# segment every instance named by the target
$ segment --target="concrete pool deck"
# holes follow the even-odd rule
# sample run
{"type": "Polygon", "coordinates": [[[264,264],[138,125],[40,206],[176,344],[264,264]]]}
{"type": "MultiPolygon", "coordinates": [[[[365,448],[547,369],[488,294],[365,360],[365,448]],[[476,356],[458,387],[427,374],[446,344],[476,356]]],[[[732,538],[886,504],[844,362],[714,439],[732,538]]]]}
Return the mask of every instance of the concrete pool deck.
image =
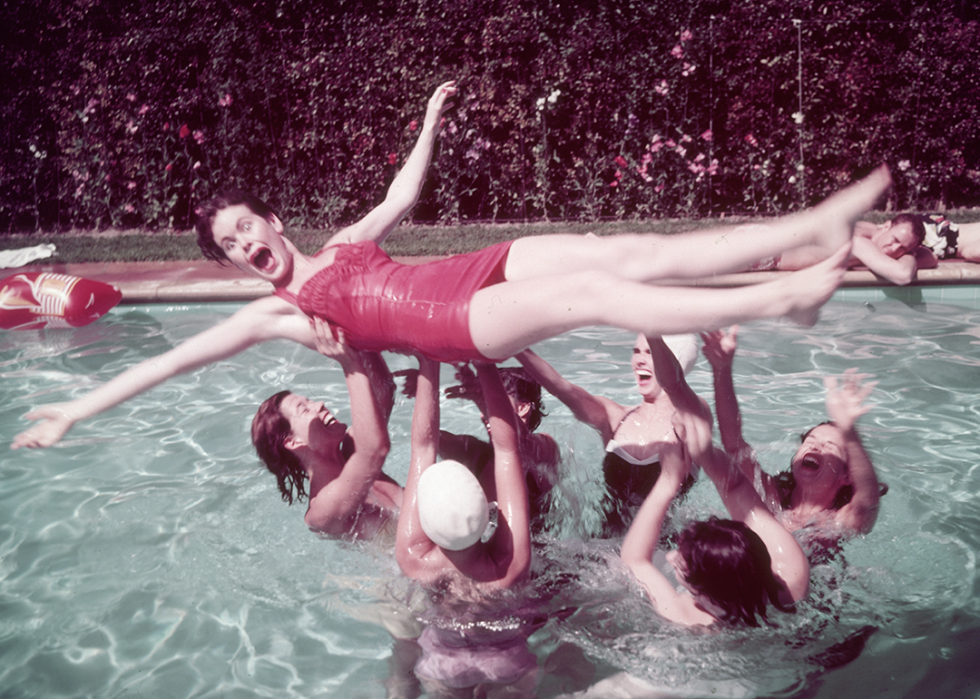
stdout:
{"type": "MultiPolygon", "coordinates": [[[[272,285],[254,278],[231,266],[222,266],[207,260],[192,261],[124,263],[118,262],[64,264],[49,259],[21,267],[0,270],[0,279],[22,272],[53,272],[73,275],[116,285],[123,294],[122,304],[249,301],[271,294],[272,285]]],[[[942,261],[936,269],[920,270],[911,287],[958,285],[980,285],[980,264],[955,261],[942,261]]],[[[746,272],[683,283],[713,287],[730,287],[766,281],[790,272],[746,272]]],[[[846,272],[841,288],[892,287],[870,272],[858,270],[846,272]]],[[[430,257],[420,258],[395,258],[407,264],[416,264],[437,258],[430,257]]]]}

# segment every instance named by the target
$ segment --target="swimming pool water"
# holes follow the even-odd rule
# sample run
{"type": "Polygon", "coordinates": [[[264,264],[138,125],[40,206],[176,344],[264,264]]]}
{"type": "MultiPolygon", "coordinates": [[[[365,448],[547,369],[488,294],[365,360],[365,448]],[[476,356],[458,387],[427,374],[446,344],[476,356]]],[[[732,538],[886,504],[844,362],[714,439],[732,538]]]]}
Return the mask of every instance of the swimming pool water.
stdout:
{"type": "MultiPolygon", "coordinates": [[[[385,697],[385,683],[411,683],[385,625],[391,598],[405,588],[388,549],[320,540],[303,525],[302,506],[287,507],[279,498],[273,478],[258,465],[246,433],[257,403],[283,387],[321,398],[347,416],[345,392],[339,368],[308,350],[279,341],[170,382],[75,428],[58,449],[0,453],[0,697],[385,697]]],[[[812,330],[772,321],[743,325],[735,371],[746,436],[770,473],[786,467],[802,430],[824,419],[822,376],[854,367],[875,375],[874,409],[861,420],[861,436],[889,490],[873,533],[846,546],[845,561],[814,570],[814,597],[794,616],[774,614],[775,628],[707,635],[681,631],[659,623],[628,583],[604,558],[611,548],[586,536],[595,524],[601,444],[550,396],[542,428],[567,448],[566,472],[556,505],[555,539],[539,552],[544,577],[575,571],[563,599],[582,606],[571,618],[554,620],[530,639],[545,671],[538,694],[549,698],[630,673],[674,695],[841,697],[977,696],[980,629],[975,561],[980,545],[980,449],[976,436],[980,407],[980,303],[975,286],[914,290],[841,290],[812,330]],[[821,652],[867,627],[875,629],[855,661],[833,670],[821,652]],[[595,674],[581,673],[581,654],[595,666],[595,674]]],[[[235,310],[232,304],[121,308],[84,329],[0,335],[0,371],[5,389],[0,424],[8,439],[24,426],[19,417],[33,405],[64,399],[107,379],[144,357],[156,355],[235,310]]],[[[546,342],[535,348],[573,381],[624,404],[636,402],[628,364],[633,337],[619,331],[592,328],[546,342]]],[[[401,482],[407,470],[411,402],[399,396],[391,426],[393,447],[385,469],[401,482]]],[[[480,435],[481,426],[472,405],[444,401],[443,428],[480,435]]],[[[710,484],[699,483],[683,506],[682,519],[720,511],[710,484]]],[[[688,379],[711,402],[710,376],[702,358],[688,379]]],[[[392,369],[411,367],[411,360],[391,354],[392,369]]]]}

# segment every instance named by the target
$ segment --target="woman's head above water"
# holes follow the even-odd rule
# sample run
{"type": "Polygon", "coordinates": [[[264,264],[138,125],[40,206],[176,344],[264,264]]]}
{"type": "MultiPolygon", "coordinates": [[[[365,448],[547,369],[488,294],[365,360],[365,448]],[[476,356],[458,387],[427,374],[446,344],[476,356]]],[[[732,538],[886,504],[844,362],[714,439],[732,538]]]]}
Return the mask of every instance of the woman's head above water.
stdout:
{"type": "Polygon", "coordinates": [[[236,189],[229,189],[223,191],[202,205],[198,210],[198,218],[196,225],[199,247],[204,257],[223,264],[228,261],[228,257],[224,249],[216,242],[213,228],[215,217],[223,210],[233,206],[244,205],[254,214],[269,221],[277,215],[265,202],[250,193],[236,189]]]}
{"type": "Polygon", "coordinates": [[[788,500],[795,489],[799,487],[799,497],[812,504],[818,504],[827,509],[839,509],[848,503],[853,493],[847,457],[846,439],[841,430],[831,420],[817,425],[801,435],[801,443],[791,460],[791,469],[776,477],[788,500]]]}
{"type": "Polygon", "coordinates": [[[773,575],[771,557],[761,538],[744,523],[715,517],[706,520],[693,522],[679,534],[677,550],[668,556],[682,584],[706,603],[707,611],[724,621],[745,623],[751,626],[758,626],[757,615],[767,620],[766,610],[767,600],[783,611],[792,611],[779,602],[781,585],[773,575]]]}
{"type": "Polygon", "coordinates": [[[307,497],[306,482],[309,473],[303,462],[303,456],[314,456],[321,459],[335,458],[341,466],[344,460],[340,448],[347,431],[346,425],[337,421],[321,402],[315,403],[305,397],[283,390],[264,401],[253,418],[251,430],[252,441],[261,460],[276,477],[283,500],[291,504],[294,498],[301,502],[307,497]]]}

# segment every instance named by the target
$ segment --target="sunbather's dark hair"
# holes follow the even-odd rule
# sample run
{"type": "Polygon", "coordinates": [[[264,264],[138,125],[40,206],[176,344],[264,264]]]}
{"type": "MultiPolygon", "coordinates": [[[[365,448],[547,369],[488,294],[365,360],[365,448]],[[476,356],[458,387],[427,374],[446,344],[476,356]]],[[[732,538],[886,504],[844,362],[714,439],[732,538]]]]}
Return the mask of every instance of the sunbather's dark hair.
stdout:
{"type": "Polygon", "coordinates": [[[901,213],[891,219],[892,226],[904,224],[910,225],[916,245],[922,244],[926,234],[926,230],[922,216],[909,213],[901,213]]]}
{"type": "Polygon", "coordinates": [[[252,442],[260,458],[269,470],[276,476],[279,490],[285,502],[292,504],[295,499],[301,502],[308,496],[305,487],[307,476],[300,459],[284,444],[292,433],[288,419],[281,413],[281,403],[291,392],[283,391],[272,396],[264,401],[253,418],[251,430],[252,442]]]}
{"type": "Polygon", "coordinates": [[[678,535],[678,550],[687,565],[686,580],[691,587],[721,609],[723,621],[759,626],[757,615],[767,622],[766,599],[781,611],[792,612],[795,608],[781,604],[779,597],[781,586],[772,573],[771,557],[762,539],[744,523],[712,517],[706,521],[693,521],[678,535]]]}
{"type": "Polygon", "coordinates": [[[228,259],[224,251],[214,238],[213,225],[214,219],[219,212],[229,207],[244,204],[255,214],[269,220],[275,213],[265,202],[250,193],[236,189],[229,189],[221,192],[199,207],[196,227],[199,248],[206,258],[224,264],[228,259]]]}

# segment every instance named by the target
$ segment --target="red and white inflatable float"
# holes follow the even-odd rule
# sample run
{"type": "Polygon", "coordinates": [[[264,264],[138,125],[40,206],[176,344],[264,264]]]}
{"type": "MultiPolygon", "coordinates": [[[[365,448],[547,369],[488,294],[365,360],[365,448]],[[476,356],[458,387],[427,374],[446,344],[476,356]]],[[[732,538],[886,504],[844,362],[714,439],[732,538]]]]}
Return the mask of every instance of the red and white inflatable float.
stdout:
{"type": "Polygon", "coordinates": [[[69,275],[44,272],[14,274],[0,281],[0,328],[18,330],[34,330],[48,328],[80,327],[95,321],[120,302],[122,294],[116,287],[105,283],[69,275]]]}

